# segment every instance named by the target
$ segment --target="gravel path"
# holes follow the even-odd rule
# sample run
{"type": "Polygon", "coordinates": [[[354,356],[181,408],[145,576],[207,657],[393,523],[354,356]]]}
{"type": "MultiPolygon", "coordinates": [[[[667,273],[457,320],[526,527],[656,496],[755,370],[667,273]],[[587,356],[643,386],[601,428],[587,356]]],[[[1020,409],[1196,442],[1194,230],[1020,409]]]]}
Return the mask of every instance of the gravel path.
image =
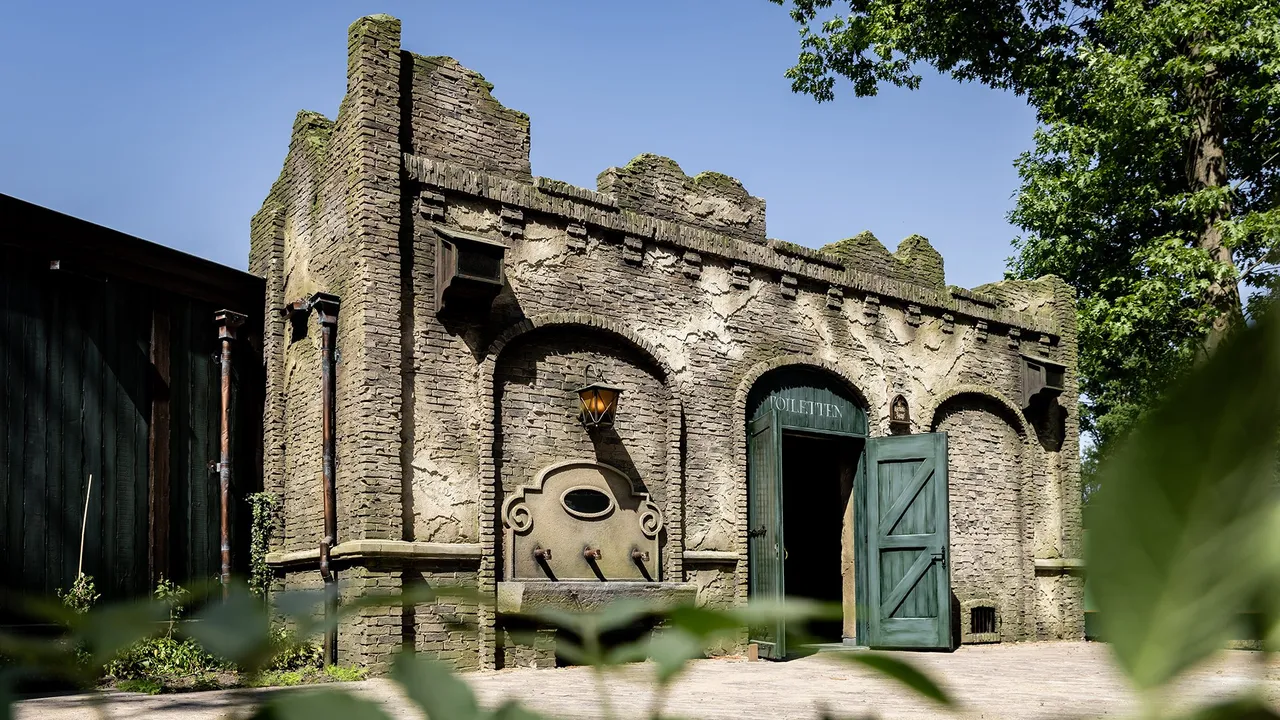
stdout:
{"type": "MultiPolygon", "coordinates": [[[[952,653],[903,655],[939,680],[962,703],[964,718],[1070,718],[1127,716],[1137,710],[1136,699],[1112,663],[1104,644],[1064,642],[969,646],[952,653]]],[[[824,707],[834,717],[939,718],[939,709],[869,671],[842,662],[830,655],[821,654],[783,663],[753,662],[737,659],[704,660],[693,663],[672,690],[665,707],[669,716],[710,720],[722,718],[817,718],[824,707]]],[[[516,669],[466,675],[486,706],[512,697],[555,718],[602,718],[591,673],[582,667],[548,670],[516,669]]],[[[1269,701],[1280,704],[1280,661],[1265,667],[1258,653],[1230,650],[1184,679],[1166,698],[1172,707],[1185,709],[1210,700],[1230,697],[1256,686],[1269,701]]],[[[114,693],[107,696],[109,717],[115,719],[208,720],[241,714],[266,692],[306,692],[306,688],[268,691],[231,690],[160,696],[114,693]]],[[[621,718],[646,718],[653,694],[647,680],[652,669],[644,664],[627,667],[607,679],[615,715],[621,718]]],[[[82,695],[26,700],[18,706],[17,720],[100,718],[82,695]]],[[[379,702],[396,718],[419,718],[390,681],[379,679],[342,685],[379,702]]]]}

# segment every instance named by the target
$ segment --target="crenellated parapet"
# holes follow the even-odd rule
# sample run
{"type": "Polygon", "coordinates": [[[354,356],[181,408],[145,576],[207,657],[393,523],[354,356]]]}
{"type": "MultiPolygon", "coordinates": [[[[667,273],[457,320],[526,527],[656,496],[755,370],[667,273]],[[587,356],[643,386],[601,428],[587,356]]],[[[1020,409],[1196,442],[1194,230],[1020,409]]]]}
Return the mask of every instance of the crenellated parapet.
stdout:
{"type": "Polygon", "coordinates": [[[1054,338],[1061,333],[1051,314],[1014,310],[962,289],[946,287],[942,281],[942,259],[921,235],[908,238],[897,256],[890,253],[869,233],[816,250],[777,240],[758,243],[612,206],[607,195],[540,178],[538,185],[516,182],[440,160],[406,153],[403,159],[406,176],[424,186],[517,207],[604,232],[622,245],[628,237],[655,242],[673,249],[727,260],[767,271],[792,274],[815,283],[836,286],[852,296],[874,295],[879,303],[885,300],[917,305],[1054,338]],[[874,250],[877,246],[883,255],[883,263],[874,250]]]}

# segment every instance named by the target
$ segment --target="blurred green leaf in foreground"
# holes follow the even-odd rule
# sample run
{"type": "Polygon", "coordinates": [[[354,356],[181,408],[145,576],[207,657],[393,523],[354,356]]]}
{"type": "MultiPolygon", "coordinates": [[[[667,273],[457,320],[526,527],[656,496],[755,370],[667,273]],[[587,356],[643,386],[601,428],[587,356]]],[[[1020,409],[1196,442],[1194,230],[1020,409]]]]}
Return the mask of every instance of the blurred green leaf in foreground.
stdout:
{"type": "Polygon", "coordinates": [[[1280,598],[1280,517],[1277,513],[1277,438],[1280,434],[1280,314],[1270,311],[1254,326],[1239,331],[1183,382],[1168,390],[1162,402],[1101,468],[1101,488],[1088,509],[1087,525],[1091,536],[1086,564],[1105,642],[1109,642],[1122,669],[1139,690],[1154,690],[1226,646],[1243,612],[1264,610],[1269,625],[1275,626],[1280,598]]]}

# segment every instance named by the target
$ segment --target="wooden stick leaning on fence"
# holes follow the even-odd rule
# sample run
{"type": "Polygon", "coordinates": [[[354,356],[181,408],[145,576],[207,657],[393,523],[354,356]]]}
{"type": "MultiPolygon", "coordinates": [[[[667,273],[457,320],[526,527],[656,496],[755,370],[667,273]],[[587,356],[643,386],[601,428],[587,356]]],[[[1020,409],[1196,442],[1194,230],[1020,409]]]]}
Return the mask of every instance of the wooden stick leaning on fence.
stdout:
{"type": "Polygon", "coordinates": [[[88,479],[82,524],[82,529],[80,541],[79,556],[77,579],[83,576],[83,556],[89,506],[89,502],[92,485],[92,473],[90,473],[88,479]]]}

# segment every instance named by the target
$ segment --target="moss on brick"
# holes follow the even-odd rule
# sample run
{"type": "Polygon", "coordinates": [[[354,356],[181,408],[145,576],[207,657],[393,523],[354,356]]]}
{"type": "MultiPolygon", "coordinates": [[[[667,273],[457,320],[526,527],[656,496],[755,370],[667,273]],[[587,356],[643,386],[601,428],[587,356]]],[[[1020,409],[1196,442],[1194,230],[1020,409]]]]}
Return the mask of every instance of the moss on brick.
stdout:
{"type": "Polygon", "coordinates": [[[726,190],[737,192],[746,192],[743,184],[737,179],[719,172],[711,171],[704,171],[693,177],[693,183],[700,188],[726,190]]]}
{"type": "Polygon", "coordinates": [[[913,234],[900,242],[893,256],[905,266],[908,273],[915,281],[934,287],[945,288],[944,262],[942,257],[922,235],[913,234]]]}
{"type": "Polygon", "coordinates": [[[846,264],[852,266],[869,255],[878,257],[882,256],[887,259],[892,257],[886,248],[870,231],[864,230],[856,235],[821,247],[819,251],[836,257],[846,264]]]}

